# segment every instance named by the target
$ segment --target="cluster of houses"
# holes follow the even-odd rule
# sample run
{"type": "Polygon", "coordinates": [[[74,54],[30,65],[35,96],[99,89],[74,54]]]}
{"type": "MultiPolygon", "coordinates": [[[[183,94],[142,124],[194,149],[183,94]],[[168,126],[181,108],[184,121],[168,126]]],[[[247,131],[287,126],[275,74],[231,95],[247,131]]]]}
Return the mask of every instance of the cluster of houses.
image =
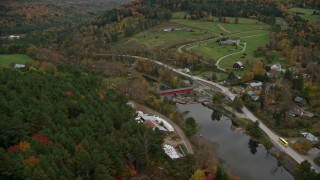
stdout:
{"type": "Polygon", "coordinates": [[[152,128],[153,129],[158,128],[160,131],[165,132],[172,132],[176,131],[174,129],[168,122],[161,118],[153,115],[153,116],[146,114],[145,114],[141,111],[137,111],[138,115],[136,119],[139,123],[144,123],[148,128],[152,128]]]}
{"type": "Polygon", "coordinates": [[[193,30],[193,29],[185,27],[181,27],[183,28],[166,28],[162,31],[166,32],[179,31],[183,31],[192,32],[193,30]]]}

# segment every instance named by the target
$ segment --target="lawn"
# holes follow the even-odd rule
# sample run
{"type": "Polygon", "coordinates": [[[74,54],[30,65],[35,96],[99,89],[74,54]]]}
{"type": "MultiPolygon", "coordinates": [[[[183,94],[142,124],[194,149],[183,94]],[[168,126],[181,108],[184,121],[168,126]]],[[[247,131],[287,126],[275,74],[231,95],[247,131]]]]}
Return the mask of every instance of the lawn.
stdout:
{"type": "Polygon", "coordinates": [[[314,10],[315,11],[319,13],[319,10],[312,9],[302,8],[291,8],[290,11],[295,12],[303,18],[312,22],[317,25],[320,25],[320,15],[313,15],[314,10]]]}
{"type": "Polygon", "coordinates": [[[5,67],[10,67],[11,64],[24,64],[28,62],[34,61],[34,59],[24,54],[11,54],[9,55],[0,55],[0,66],[5,67]]]}

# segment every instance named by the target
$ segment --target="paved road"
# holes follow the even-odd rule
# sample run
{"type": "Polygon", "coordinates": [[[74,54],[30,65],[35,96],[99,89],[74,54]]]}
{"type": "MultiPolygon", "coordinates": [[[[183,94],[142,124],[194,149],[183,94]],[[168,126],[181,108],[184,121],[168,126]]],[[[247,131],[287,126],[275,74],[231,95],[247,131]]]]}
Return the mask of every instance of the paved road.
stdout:
{"type": "MultiPolygon", "coordinates": [[[[145,106],[139,104],[140,107],[147,112],[147,113],[155,115],[165,120],[172,125],[175,130],[179,135],[189,154],[194,154],[192,146],[188,139],[185,135],[182,129],[175,123],[169,119],[165,116],[160,113],[149,108],[145,106]]],[[[134,104],[137,104],[133,102],[131,102],[134,104]]]]}
{"type": "MultiPolygon", "coordinates": [[[[206,84],[209,86],[213,86],[216,88],[220,89],[220,91],[232,100],[237,96],[231,92],[228,88],[220,85],[220,84],[203,79],[200,77],[190,75],[180,71],[168,65],[164,64],[161,62],[148,58],[138,56],[126,55],[118,55],[118,56],[135,58],[137,59],[144,58],[142,59],[148,60],[173,71],[181,75],[206,84]]],[[[304,158],[290,147],[284,147],[278,140],[279,136],[276,134],[266,126],[260,121],[260,127],[269,137],[273,143],[287,154],[293,158],[296,162],[300,163],[305,160],[307,160],[312,164],[314,169],[318,172],[320,172],[320,170],[319,166],[315,166],[313,162],[309,160],[304,158]]],[[[257,118],[257,117],[244,106],[243,106],[242,110],[243,112],[248,118],[249,119],[254,122],[260,119],[257,118]]],[[[112,54],[96,54],[101,56],[105,55],[112,56],[112,54]]]]}

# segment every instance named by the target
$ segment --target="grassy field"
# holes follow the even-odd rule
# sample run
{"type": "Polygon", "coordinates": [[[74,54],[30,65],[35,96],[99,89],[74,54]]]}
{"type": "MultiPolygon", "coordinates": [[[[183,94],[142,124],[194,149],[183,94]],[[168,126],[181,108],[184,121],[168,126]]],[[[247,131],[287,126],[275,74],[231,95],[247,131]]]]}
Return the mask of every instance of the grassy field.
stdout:
{"type": "Polygon", "coordinates": [[[22,54],[12,54],[10,55],[0,55],[0,66],[5,67],[10,67],[11,64],[24,64],[28,62],[34,61],[35,60],[30,57],[26,55],[22,54]]]}
{"type": "MultiPolygon", "coordinates": [[[[244,57],[246,58],[241,58],[243,55],[243,53],[238,54],[224,58],[221,62],[220,60],[220,65],[225,68],[231,68],[234,63],[239,60],[245,61],[245,59],[249,59],[254,58],[254,52],[257,48],[258,46],[266,44],[269,42],[269,32],[265,30],[256,30],[258,31],[253,31],[240,33],[236,34],[231,34],[227,37],[230,37],[234,39],[240,39],[242,43],[243,42],[247,43],[247,47],[244,53],[248,54],[244,57]]],[[[215,42],[210,42],[210,43],[198,45],[190,49],[186,48],[188,50],[203,57],[204,59],[208,60],[212,59],[217,60],[221,57],[225,55],[241,51],[242,49],[236,46],[232,45],[230,45],[222,46],[215,42]]]]}
{"type": "Polygon", "coordinates": [[[190,16],[187,12],[181,11],[177,12],[174,12],[171,17],[173,19],[189,19],[190,17],[190,16]]]}
{"type": "MultiPolygon", "coordinates": [[[[211,37],[215,37],[216,35],[209,33],[204,30],[197,30],[194,32],[182,31],[178,31],[164,32],[164,29],[168,28],[183,27],[190,27],[188,26],[183,26],[180,24],[169,22],[165,22],[149,30],[141,32],[125,40],[125,42],[121,42],[114,48],[122,48],[122,49],[126,48],[128,49],[141,48],[149,50],[156,49],[167,48],[176,44],[181,44],[200,40],[211,37]]],[[[191,27],[190,28],[195,30],[195,28],[191,27]]]]}
{"type": "Polygon", "coordinates": [[[216,60],[221,57],[225,55],[239,51],[241,51],[241,49],[237,46],[229,45],[231,46],[221,46],[216,42],[211,42],[206,44],[197,46],[191,49],[186,49],[193,53],[201,56],[205,59],[208,60],[212,59],[216,60]]]}
{"type": "Polygon", "coordinates": [[[213,32],[219,33],[223,33],[225,31],[223,31],[216,25],[219,23],[214,22],[204,21],[185,19],[171,19],[170,22],[172,22],[188,26],[194,27],[198,29],[201,29],[213,32]]]}
{"type": "Polygon", "coordinates": [[[249,36],[243,36],[243,38],[240,38],[241,42],[243,42],[247,43],[247,47],[245,51],[243,52],[247,54],[245,57],[246,58],[240,58],[244,55],[242,53],[227,57],[221,61],[220,62],[220,66],[224,67],[225,68],[232,68],[232,66],[236,61],[240,60],[244,63],[247,59],[258,59],[254,57],[254,52],[257,48],[258,46],[266,44],[269,42],[269,33],[267,32],[261,33],[261,32],[255,35],[249,36]]]}
{"type": "Polygon", "coordinates": [[[195,27],[217,33],[219,33],[230,34],[224,30],[230,31],[230,33],[236,33],[245,31],[256,30],[268,29],[270,27],[267,25],[262,23],[255,20],[243,18],[239,18],[239,24],[229,23],[214,22],[208,21],[199,21],[187,19],[171,19],[170,21],[172,22],[181,24],[189,26],[195,27]],[[225,29],[226,30],[220,29],[219,25],[225,29]]]}
{"type": "Polygon", "coordinates": [[[320,15],[313,15],[313,13],[314,11],[319,12],[319,10],[312,9],[302,8],[291,8],[290,11],[295,12],[301,16],[301,17],[310,21],[314,23],[315,24],[320,25],[320,15]]]}

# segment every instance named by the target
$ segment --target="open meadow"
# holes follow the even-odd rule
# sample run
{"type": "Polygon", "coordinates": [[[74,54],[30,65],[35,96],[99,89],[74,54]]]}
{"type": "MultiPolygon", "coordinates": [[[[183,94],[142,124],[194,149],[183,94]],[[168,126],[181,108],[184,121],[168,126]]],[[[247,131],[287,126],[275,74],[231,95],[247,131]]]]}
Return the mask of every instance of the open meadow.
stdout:
{"type": "Polygon", "coordinates": [[[24,64],[28,62],[34,61],[34,59],[26,55],[22,54],[12,54],[8,55],[0,55],[0,66],[5,67],[10,67],[11,64],[24,64]]]}
{"type": "Polygon", "coordinates": [[[269,43],[269,30],[270,26],[263,23],[255,19],[242,18],[238,18],[238,23],[234,23],[235,19],[233,18],[228,18],[230,23],[224,23],[213,21],[194,20],[188,19],[185,12],[174,13],[174,17],[167,22],[164,22],[146,31],[141,32],[121,42],[121,46],[116,46],[116,48],[129,49],[159,50],[173,47],[176,48],[181,45],[206,39],[213,39],[205,43],[193,44],[185,47],[184,49],[191,52],[196,55],[200,56],[204,59],[208,61],[212,60],[216,61],[220,58],[226,55],[242,51],[242,48],[235,45],[220,45],[216,42],[218,35],[222,34],[226,37],[233,39],[240,39],[242,47],[242,43],[246,43],[246,50],[242,53],[229,56],[221,60],[219,64],[223,68],[230,69],[235,62],[241,60],[244,64],[247,59],[262,60],[262,58],[254,58],[254,51],[261,45],[265,45],[269,43]],[[173,29],[178,28],[189,28],[189,30],[174,30],[169,32],[164,30],[169,28],[173,29]]]}
{"type": "Polygon", "coordinates": [[[256,20],[243,18],[239,18],[239,20],[238,24],[233,23],[232,21],[229,23],[225,23],[214,21],[205,21],[186,19],[171,19],[170,22],[178,23],[181,24],[189,26],[196,27],[200,29],[203,29],[211,32],[227,34],[240,32],[254,30],[258,30],[267,29],[270,27],[269,26],[260,22],[256,20]]]}
{"type": "Polygon", "coordinates": [[[154,50],[165,49],[178,44],[182,44],[201,40],[216,37],[216,35],[211,33],[204,30],[200,30],[197,28],[171,22],[164,22],[159,25],[152,28],[146,31],[141,32],[129,38],[124,41],[119,42],[114,48],[121,49],[139,49],[154,50]],[[177,31],[175,30],[168,32],[164,31],[164,29],[168,29],[171,28],[189,28],[193,31],[181,30],[177,31]]]}
{"type": "Polygon", "coordinates": [[[320,11],[319,10],[303,8],[291,8],[290,11],[294,12],[299,15],[303,18],[312,22],[317,25],[320,25],[320,14],[319,16],[320,11]],[[317,12],[317,15],[316,15],[312,13],[317,12]]]}

